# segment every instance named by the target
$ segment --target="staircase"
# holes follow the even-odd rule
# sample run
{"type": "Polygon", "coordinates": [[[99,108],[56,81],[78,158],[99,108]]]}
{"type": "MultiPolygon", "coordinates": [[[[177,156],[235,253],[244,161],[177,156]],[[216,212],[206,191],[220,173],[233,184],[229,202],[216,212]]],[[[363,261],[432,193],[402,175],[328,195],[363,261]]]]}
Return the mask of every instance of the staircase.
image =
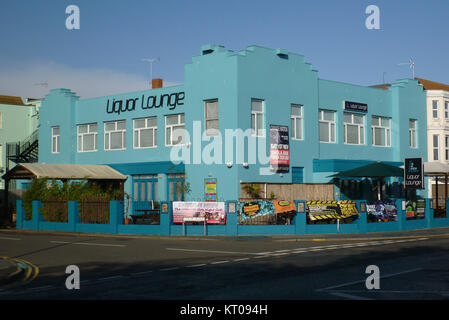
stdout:
{"type": "Polygon", "coordinates": [[[19,142],[9,143],[6,144],[6,154],[7,160],[17,163],[32,163],[38,161],[38,130],[36,129],[32,134],[23,141],[19,142]]]}

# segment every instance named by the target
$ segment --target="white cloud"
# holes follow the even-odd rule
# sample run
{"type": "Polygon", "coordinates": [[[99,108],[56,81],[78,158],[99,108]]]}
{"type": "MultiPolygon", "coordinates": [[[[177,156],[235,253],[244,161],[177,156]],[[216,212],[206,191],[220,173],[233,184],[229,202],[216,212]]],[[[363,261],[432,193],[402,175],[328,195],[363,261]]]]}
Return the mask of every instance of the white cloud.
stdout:
{"type": "MultiPolygon", "coordinates": [[[[18,66],[9,66],[1,68],[0,77],[0,95],[9,95],[20,96],[23,98],[42,98],[48,93],[50,89],[63,88],[70,89],[83,99],[88,98],[144,90],[149,89],[149,80],[139,75],[124,73],[113,70],[101,69],[80,69],[65,65],[52,62],[36,62],[18,66]],[[42,85],[46,83],[49,85],[42,85]]],[[[164,87],[167,86],[177,85],[178,84],[164,81],[164,87]]]]}

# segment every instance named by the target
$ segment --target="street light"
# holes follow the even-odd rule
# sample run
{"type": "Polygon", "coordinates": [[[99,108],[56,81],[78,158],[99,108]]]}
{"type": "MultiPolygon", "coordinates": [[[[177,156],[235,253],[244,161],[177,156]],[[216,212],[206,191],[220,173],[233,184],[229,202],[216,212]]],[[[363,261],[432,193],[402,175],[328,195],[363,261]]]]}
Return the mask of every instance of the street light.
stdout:
{"type": "Polygon", "coordinates": [[[151,63],[150,64],[150,85],[152,89],[152,78],[153,80],[152,73],[152,66],[153,62],[157,62],[160,61],[160,58],[145,58],[143,59],[142,60],[142,61],[147,62],[151,63]]]}

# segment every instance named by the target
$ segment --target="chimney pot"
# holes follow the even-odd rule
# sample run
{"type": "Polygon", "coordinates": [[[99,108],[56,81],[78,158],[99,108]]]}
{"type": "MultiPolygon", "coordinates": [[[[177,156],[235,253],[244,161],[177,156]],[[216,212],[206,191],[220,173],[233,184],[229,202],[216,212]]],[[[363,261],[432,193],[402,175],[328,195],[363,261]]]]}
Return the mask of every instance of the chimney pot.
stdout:
{"type": "Polygon", "coordinates": [[[157,78],[156,79],[152,79],[152,89],[162,88],[163,86],[163,79],[157,78]]]}

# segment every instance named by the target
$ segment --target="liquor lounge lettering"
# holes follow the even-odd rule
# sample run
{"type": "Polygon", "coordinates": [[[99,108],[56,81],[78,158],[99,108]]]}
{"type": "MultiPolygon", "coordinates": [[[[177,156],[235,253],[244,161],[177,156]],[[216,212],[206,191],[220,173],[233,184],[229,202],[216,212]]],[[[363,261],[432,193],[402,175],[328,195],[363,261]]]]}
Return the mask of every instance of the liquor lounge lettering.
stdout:
{"type": "Polygon", "coordinates": [[[177,92],[177,93],[157,95],[153,95],[147,97],[143,94],[141,98],[137,97],[124,100],[125,99],[112,99],[112,103],[108,98],[106,105],[106,110],[108,114],[116,113],[120,115],[120,113],[131,111],[135,110],[140,99],[140,106],[142,110],[157,108],[160,108],[166,106],[170,110],[174,110],[178,106],[184,105],[185,93],[183,92],[177,92]]]}
{"type": "Polygon", "coordinates": [[[306,201],[308,217],[310,221],[330,220],[339,219],[344,219],[360,215],[354,201],[348,200],[342,200],[338,201],[306,201]]]}

